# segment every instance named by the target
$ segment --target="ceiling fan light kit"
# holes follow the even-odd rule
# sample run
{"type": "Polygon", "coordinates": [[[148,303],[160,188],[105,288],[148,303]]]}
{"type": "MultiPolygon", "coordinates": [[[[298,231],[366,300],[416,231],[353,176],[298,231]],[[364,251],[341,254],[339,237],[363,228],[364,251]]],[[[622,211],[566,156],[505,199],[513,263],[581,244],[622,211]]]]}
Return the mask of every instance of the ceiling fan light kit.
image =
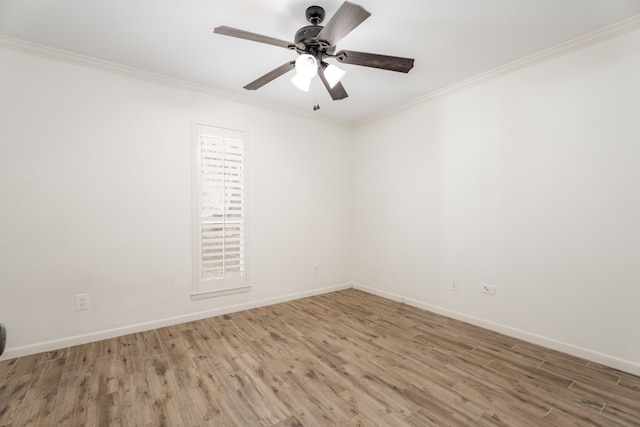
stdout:
{"type": "Polygon", "coordinates": [[[226,26],[215,27],[214,33],[282,47],[296,51],[300,56],[295,60],[282,65],[243,87],[248,90],[256,90],[295,68],[296,74],[291,80],[294,85],[304,91],[308,91],[311,81],[317,74],[334,101],[349,97],[340,81],[346,72],[332,64],[327,63],[324,59],[334,59],[341,63],[407,73],[413,68],[415,59],[344,50],[336,52],[336,44],[372,14],[359,5],[345,1],[324,27],[320,24],[324,21],[325,11],[321,6],[311,6],[306,9],[306,18],[311,25],[303,27],[296,32],[293,43],[278,39],[226,26]]]}
{"type": "Polygon", "coordinates": [[[345,71],[334,65],[323,62],[319,65],[314,57],[308,54],[301,54],[295,62],[296,75],[290,80],[294,85],[305,92],[309,92],[310,83],[317,74],[318,66],[323,68],[325,77],[330,88],[334,88],[346,73],[345,71]]]}
{"type": "Polygon", "coordinates": [[[316,76],[318,65],[316,59],[312,55],[306,54],[302,54],[295,60],[295,65],[296,75],[290,80],[294,85],[305,92],[309,91],[311,80],[316,76]]]}

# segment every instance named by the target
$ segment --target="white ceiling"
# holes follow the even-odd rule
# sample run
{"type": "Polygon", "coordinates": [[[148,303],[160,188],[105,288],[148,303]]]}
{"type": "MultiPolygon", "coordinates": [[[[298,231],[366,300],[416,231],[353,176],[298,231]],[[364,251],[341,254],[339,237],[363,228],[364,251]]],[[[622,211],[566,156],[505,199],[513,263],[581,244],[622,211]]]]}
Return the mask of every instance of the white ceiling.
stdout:
{"type": "MultiPolygon", "coordinates": [[[[306,25],[305,9],[312,4],[323,6],[327,13],[326,23],[341,4],[341,0],[10,0],[0,0],[0,34],[11,37],[183,80],[289,109],[311,112],[315,95],[299,91],[289,81],[290,74],[283,76],[256,91],[246,91],[241,87],[296,56],[294,52],[274,46],[213,34],[214,27],[225,25],[282,39],[292,41],[296,30],[306,25]]],[[[349,65],[339,65],[348,72],[342,81],[350,97],[344,100],[332,101],[322,86],[319,95],[320,110],[315,114],[348,122],[355,122],[403,105],[434,91],[636,15],[640,14],[640,0],[353,0],[371,12],[372,16],[341,41],[337,48],[415,58],[415,68],[406,74],[349,65]]]]}

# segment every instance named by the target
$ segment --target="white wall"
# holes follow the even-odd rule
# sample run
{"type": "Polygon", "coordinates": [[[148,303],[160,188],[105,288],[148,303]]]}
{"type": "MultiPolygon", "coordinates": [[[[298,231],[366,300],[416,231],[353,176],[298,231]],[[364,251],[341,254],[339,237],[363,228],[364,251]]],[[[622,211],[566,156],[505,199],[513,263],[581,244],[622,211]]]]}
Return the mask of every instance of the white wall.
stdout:
{"type": "Polygon", "coordinates": [[[495,79],[475,87],[433,99],[357,129],[354,171],[354,278],[362,287],[507,333],[640,373],[640,68],[640,31],[635,32],[495,79]],[[497,286],[497,294],[492,297],[480,293],[481,282],[497,286]],[[451,279],[460,281],[457,293],[449,289],[451,279]]]}
{"type": "Polygon", "coordinates": [[[351,129],[224,100],[187,89],[166,86],[139,79],[0,49],[0,322],[8,327],[7,358],[113,335],[298,296],[345,284],[350,280],[351,228],[351,129]],[[191,148],[193,119],[248,131],[248,257],[251,292],[191,302],[191,148]],[[91,310],[74,312],[74,294],[90,293],[91,310]],[[322,132],[303,132],[321,125],[322,132]],[[318,274],[313,274],[313,264],[318,264],[318,274]]]}
{"type": "Polygon", "coordinates": [[[369,290],[640,374],[640,262],[640,186],[638,113],[640,109],[640,31],[519,71],[463,91],[439,97],[354,130],[237,103],[192,91],[0,49],[0,321],[10,329],[6,358],[336,288],[353,280],[369,290]],[[191,302],[191,239],[190,148],[193,119],[249,131],[249,272],[252,292],[191,302]],[[90,292],[92,308],[85,312],[74,312],[74,294],[90,292]],[[483,281],[498,286],[494,298],[478,292],[483,281]],[[323,133],[308,133],[305,141],[296,138],[297,132],[321,125],[323,133]],[[460,291],[448,290],[451,279],[459,281],[460,291]]]}

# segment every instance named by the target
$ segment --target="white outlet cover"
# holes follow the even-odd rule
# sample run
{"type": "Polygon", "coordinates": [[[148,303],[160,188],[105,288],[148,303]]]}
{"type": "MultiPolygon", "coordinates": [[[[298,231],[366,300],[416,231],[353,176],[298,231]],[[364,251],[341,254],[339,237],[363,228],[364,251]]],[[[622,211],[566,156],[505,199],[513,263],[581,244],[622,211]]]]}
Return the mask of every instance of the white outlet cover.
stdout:
{"type": "Polygon", "coordinates": [[[491,295],[495,295],[496,293],[496,289],[495,285],[493,285],[483,284],[481,288],[481,292],[484,293],[491,295]]]}
{"type": "Polygon", "coordinates": [[[90,307],[90,303],[89,294],[78,294],[76,295],[75,306],[75,310],[77,311],[81,311],[88,310],[90,307]]]}

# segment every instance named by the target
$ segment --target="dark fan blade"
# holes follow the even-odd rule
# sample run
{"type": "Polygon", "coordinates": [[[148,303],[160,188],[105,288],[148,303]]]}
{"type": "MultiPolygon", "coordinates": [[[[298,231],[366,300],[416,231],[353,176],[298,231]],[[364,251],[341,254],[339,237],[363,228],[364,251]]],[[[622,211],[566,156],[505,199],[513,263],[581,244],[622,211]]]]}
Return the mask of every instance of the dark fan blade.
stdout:
{"type": "Polygon", "coordinates": [[[336,58],[339,62],[349,64],[364,66],[399,72],[408,73],[413,67],[414,63],[414,59],[397,57],[361,52],[343,50],[336,53],[336,58]]]}
{"type": "Polygon", "coordinates": [[[293,69],[295,65],[295,61],[291,61],[293,62],[288,62],[275,69],[264,75],[252,82],[243,87],[245,89],[250,90],[254,90],[258,89],[268,83],[284,74],[293,69]]]}
{"type": "Polygon", "coordinates": [[[318,76],[319,76],[330,95],[333,100],[340,100],[348,97],[348,95],[342,84],[339,81],[332,89],[330,86],[324,74],[322,67],[318,67],[318,76]]]}
{"type": "Polygon", "coordinates": [[[221,26],[214,29],[214,33],[254,41],[277,46],[282,47],[289,49],[296,45],[293,43],[287,41],[250,32],[230,27],[225,26],[221,26]]]}
{"type": "Polygon", "coordinates": [[[326,41],[330,46],[334,46],[343,38],[370,16],[371,14],[361,6],[345,1],[342,5],[320,32],[316,38],[322,41],[326,41]]]}

